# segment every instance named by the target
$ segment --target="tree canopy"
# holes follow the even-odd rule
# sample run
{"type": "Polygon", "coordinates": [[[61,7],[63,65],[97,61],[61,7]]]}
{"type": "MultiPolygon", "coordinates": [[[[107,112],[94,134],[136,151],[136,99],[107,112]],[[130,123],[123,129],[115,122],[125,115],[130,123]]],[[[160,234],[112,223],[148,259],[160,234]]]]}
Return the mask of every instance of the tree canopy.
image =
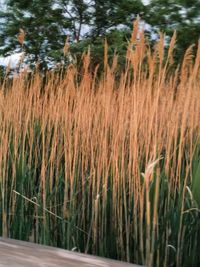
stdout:
{"type": "Polygon", "coordinates": [[[176,57],[181,58],[183,55],[185,50],[192,44],[197,44],[200,37],[200,0],[151,0],[149,7],[149,11],[145,14],[145,18],[148,23],[153,27],[154,31],[160,31],[164,32],[168,36],[172,36],[174,31],[176,30],[177,34],[176,57]]]}
{"type": "Polygon", "coordinates": [[[94,63],[98,63],[102,58],[104,41],[106,37],[110,46],[109,52],[112,53],[116,50],[120,55],[124,54],[127,40],[131,32],[133,19],[134,20],[138,14],[144,22],[148,24],[148,34],[154,36],[159,31],[164,31],[167,36],[171,36],[176,29],[178,35],[177,44],[177,56],[181,56],[187,47],[192,43],[197,43],[200,33],[200,4],[199,0],[151,0],[147,6],[140,0],[57,0],[7,0],[5,9],[0,12],[1,25],[0,28],[0,53],[5,56],[21,51],[26,52],[26,59],[30,64],[34,64],[40,60],[43,69],[54,66],[63,59],[63,48],[67,35],[71,46],[71,52],[78,56],[90,45],[94,58],[94,63]],[[23,42],[19,42],[20,34],[24,38],[23,42]]]}

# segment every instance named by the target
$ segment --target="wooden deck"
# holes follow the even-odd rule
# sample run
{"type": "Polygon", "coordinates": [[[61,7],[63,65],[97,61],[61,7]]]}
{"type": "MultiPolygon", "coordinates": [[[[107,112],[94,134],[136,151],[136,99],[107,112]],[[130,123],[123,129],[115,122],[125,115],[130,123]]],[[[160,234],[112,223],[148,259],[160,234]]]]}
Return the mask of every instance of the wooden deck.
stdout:
{"type": "Polygon", "coordinates": [[[139,267],[138,265],[130,264],[118,261],[111,260],[99,257],[90,256],[85,254],[78,253],[56,248],[45,246],[35,244],[11,239],[0,238],[0,267],[47,267],[76,267],[74,266],[81,267],[128,267],[139,267]]]}

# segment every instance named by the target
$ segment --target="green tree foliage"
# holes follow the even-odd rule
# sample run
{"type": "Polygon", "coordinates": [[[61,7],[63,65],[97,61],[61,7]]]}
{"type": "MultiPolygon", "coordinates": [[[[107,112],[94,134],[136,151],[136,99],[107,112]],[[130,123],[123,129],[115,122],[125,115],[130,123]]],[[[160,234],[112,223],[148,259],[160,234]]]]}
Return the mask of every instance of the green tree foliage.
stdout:
{"type": "MultiPolygon", "coordinates": [[[[1,25],[0,26],[0,53],[4,55],[8,55],[16,52],[25,51],[27,61],[34,63],[38,61],[42,62],[42,68],[53,67],[56,63],[69,61],[63,57],[63,47],[65,42],[66,36],[69,36],[69,40],[71,44],[71,53],[79,59],[83,51],[87,50],[90,45],[93,65],[102,61],[103,57],[103,49],[105,38],[108,40],[109,48],[108,52],[110,56],[115,50],[122,59],[125,54],[126,44],[132,29],[132,22],[138,15],[151,26],[154,33],[161,31],[165,32],[167,37],[172,35],[174,30],[178,31],[175,57],[180,58],[189,45],[197,42],[200,35],[200,0],[151,0],[148,6],[145,6],[141,0],[59,0],[7,0],[7,6],[6,10],[0,12],[1,25]],[[20,29],[24,30],[26,36],[23,45],[16,40],[20,29]]],[[[149,35],[153,34],[150,30],[149,35]]]]}
{"type": "MultiPolygon", "coordinates": [[[[84,37],[81,43],[76,43],[72,45],[71,50],[78,58],[79,62],[83,51],[87,50],[88,46],[90,46],[91,58],[91,65],[95,66],[100,63],[100,70],[103,64],[104,52],[104,44],[106,39],[108,43],[108,59],[112,58],[113,54],[117,53],[119,62],[119,66],[123,67],[125,62],[125,57],[127,45],[127,41],[130,36],[132,29],[132,25],[134,18],[135,20],[138,14],[142,16],[145,11],[145,7],[141,0],[123,0],[125,1],[117,0],[93,0],[90,1],[88,11],[89,15],[88,32],[86,32],[84,37]]],[[[112,64],[111,59],[109,64],[112,64]]]]}
{"type": "Polygon", "coordinates": [[[139,14],[143,13],[144,7],[141,0],[117,0],[113,1],[103,0],[93,0],[89,1],[79,0],[35,0],[31,1],[27,0],[8,0],[6,10],[0,13],[0,17],[2,21],[0,37],[1,54],[7,55],[24,50],[28,57],[28,61],[34,63],[40,61],[43,68],[49,66],[53,66],[58,62],[63,61],[62,52],[66,36],[70,36],[70,41],[72,45],[72,50],[78,54],[82,53],[87,47],[89,43],[92,47],[91,51],[96,55],[95,62],[101,61],[103,53],[103,46],[106,36],[109,40],[109,45],[111,46],[110,53],[114,50],[114,44],[118,49],[122,53],[126,40],[127,32],[131,30],[133,19],[139,14]],[[23,47],[17,40],[19,29],[23,29],[26,35],[23,47]]]}
{"type": "Polygon", "coordinates": [[[90,24],[91,16],[90,12],[89,11],[89,4],[87,3],[83,0],[57,0],[56,3],[62,11],[65,17],[69,20],[71,24],[69,28],[69,33],[68,33],[73,41],[79,42],[82,36],[83,27],[90,24]]]}
{"type": "Polygon", "coordinates": [[[94,0],[93,3],[94,15],[93,29],[92,34],[95,36],[99,36],[106,33],[108,30],[121,26],[121,27],[125,26],[132,27],[132,22],[136,17],[138,15],[143,13],[145,8],[141,0],[122,0],[124,1],[118,0],[110,1],[98,0],[94,0]]]}
{"type": "Polygon", "coordinates": [[[161,30],[161,31],[165,32],[167,36],[172,36],[174,30],[178,31],[177,32],[177,39],[176,52],[175,56],[180,59],[183,55],[186,49],[192,44],[197,44],[198,40],[200,37],[200,0],[151,0],[151,1],[148,7],[148,11],[145,15],[145,19],[149,24],[153,26],[155,31],[161,30]]]}
{"type": "Polygon", "coordinates": [[[5,11],[1,13],[2,25],[0,35],[1,52],[5,55],[24,50],[29,57],[29,62],[36,62],[40,61],[43,68],[47,68],[47,64],[53,64],[58,60],[57,56],[59,50],[63,47],[64,41],[66,37],[65,30],[71,27],[71,21],[64,16],[62,9],[53,4],[53,1],[49,0],[42,1],[38,0],[28,1],[30,0],[9,0],[7,3],[7,7],[5,11]],[[20,28],[25,32],[25,41],[22,49],[22,45],[17,41],[17,37],[20,28]]]}

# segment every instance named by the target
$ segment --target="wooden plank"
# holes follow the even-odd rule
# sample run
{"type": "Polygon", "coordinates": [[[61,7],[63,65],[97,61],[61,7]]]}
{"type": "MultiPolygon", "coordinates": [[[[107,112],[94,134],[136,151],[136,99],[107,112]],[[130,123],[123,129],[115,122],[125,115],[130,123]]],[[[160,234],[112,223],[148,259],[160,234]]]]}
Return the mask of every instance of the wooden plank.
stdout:
{"type": "Polygon", "coordinates": [[[69,251],[62,249],[55,248],[17,240],[11,239],[0,238],[0,267],[47,267],[76,267],[74,266],[81,267],[128,267],[139,267],[138,265],[130,264],[118,261],[111,260],[99,257],[96,257],[85,254],[69,251]]]}

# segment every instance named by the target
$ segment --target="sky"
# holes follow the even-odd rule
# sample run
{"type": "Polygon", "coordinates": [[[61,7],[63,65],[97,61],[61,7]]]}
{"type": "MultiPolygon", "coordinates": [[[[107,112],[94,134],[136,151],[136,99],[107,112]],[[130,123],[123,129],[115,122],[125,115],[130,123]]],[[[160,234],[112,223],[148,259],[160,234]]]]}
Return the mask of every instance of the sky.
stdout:
{"type": "Polygon", "coordinates": [[[0,0],[0,8],[2,9],[5,5],[5,0],[0,0]]]}
{"type": "Polygon", "coordinates": [[[148,5],[150,1],[151,0],[142,0],[142,1],[144,5],[148,5]]]}
{"type": "Polygon", "coordinates": [[[23,55],[23,53],[16,53],[10,56],[4,57],[0,57],[0,66],[10,66],[12,70],[13,69],[14,69],[18,67],[20,60],[23,55]]]}

